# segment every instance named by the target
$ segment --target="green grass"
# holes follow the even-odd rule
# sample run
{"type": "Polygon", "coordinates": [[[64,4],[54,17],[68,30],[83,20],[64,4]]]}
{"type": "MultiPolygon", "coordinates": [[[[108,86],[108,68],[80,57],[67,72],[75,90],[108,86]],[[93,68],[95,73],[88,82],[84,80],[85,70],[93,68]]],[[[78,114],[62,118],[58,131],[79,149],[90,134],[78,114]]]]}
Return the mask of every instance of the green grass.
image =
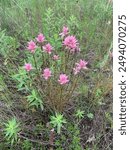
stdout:
{"type": "Polygon", "coordinates": [[[19,37],[28,39],[36,36],[38,32],[42,32],[47,35],[52,36],[61,30],[62,26],[65,24],[69,26],[73,34],[76,33],[78,37],[82,44],[82,49],[86,50],[91,49],[98,49],[102,53],[102,47],[110,43],[111,38],[112,34],[112,29],[108,23],[110,21],[112,21],[112,7],[108,4],[107,0],[79,0],[77,3],[77,0],[35,0],[15,0],[11,1],[4,1],[1,3],[1,10],[0,14],[1,18],[1,30],[6,28],[9,34],[15,34],[16,37],[19,37]],[[100,44],[93,47],[95,44],[93,43],[100,43],[100,44]]]}
{"type": "Polygon", "coordinates": [[[4,130],[3,122],[7,123],[12,118],[17,118],[18,122],[20,119],[21,131],[22,134],[18,133],[18,142],[14,141],[12,145],[8,143],[2,132],[0,132],[0,149],[6,150],[9,146],[11,150],[16,149],[23,148],[23,150],[30,150],[31,148],[45,150],[50,147],[48,143],[50,136],[50,131],[52,128],[51,124],[48,126],[49,119],[52,114],[48,108],[44,108],[43,113],[38,109],[30,109],[26,100],[27,95],[27,91],[17,90],[16,82],[13,80],[12,76],[18,73],[19,67],[22,66],[26,57],[23,51],[26,47],[27,42],[36,37],[39,32],[42,32],[50,43],[58,49],[59,45],[57,44],[58,38],[63,26],[66,25],[70,28],[70,33],[76,36],[80,44],[82,54],[82,58],[89,61],[89,72],[83,75],[84,79],[81,81],[79,89],[76,90],[77,97],[74,103],[70,104],[64,111],[64,115],[67,122],[62,130],[60,135],[55,136],[54,144],[57,150],[61,150],[68,146],[68,149],[83,150],[81,149],[92,150],[108,150],[112,149],[112,101],[111,103],[112,95],[112,61],[109,57],[109,53],[112,49],[112,5],[108,4],[108,0],[32,0],[0,0],[0,108],[0,131],[4,130]],[[79,110],[83,113],[83,118],[77,119],[75,113],[79,110]]]}

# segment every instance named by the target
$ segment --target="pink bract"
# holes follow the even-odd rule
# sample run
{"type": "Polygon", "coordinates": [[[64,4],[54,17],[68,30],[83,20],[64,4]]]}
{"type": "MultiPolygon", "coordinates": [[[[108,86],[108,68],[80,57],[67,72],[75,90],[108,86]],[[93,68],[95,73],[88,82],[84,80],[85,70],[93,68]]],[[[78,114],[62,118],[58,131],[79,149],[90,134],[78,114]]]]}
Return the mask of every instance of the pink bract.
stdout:
{"type": "Polygon", "coordinates": [[[73,67],[74,75],[78,74],[81,70],[82,69],[87,69],[86,65],[89,63],[84,60],[80,59],[79,63],[76,63],[76,65],[74,69],[73,67]]]}
{"type": "Polygon", "coordinates": [[[37,39],[36,37],[37,42],[41,43],[44,42],[45,38],[43,34],[41,32],[37,37],[37,39]]]}
{"type": "Polygon", "coordinates": [[[50,79],[48,78],[51,77],[51,72],[49,68],[45,68],[43,71],[43,76],[45,79],[46,80],[50,79]]]}
{"type": "Polygon", "coordinates": [[[31,64],[27,63],[24,65],[24,69],[28,72],[33,69],[31,64]]]}
{"type": "Polygon", "coordinates": [[[37,47],[35,43],[34,41],[33,43],[32,39],[29,43],[28,41],[28,45],[27,49],[33,53],[35,52],[35,50],[37,47]]]}
{"type": "Polygon", "coordinates": [[[68,27],[64,26],[61,33],[59,34],[62,38],[67,35],[68,35],[69,31],[68,27]]]}
{"type": "Polygon", "coordinates": [[[53,58],[54,60],[58,60],[59,59],[59,55],[54,55],[53,58]]]}
{"type": "Polygon", "coordinates": [[[65,48],[72,49],[76,49],[78,45],[77,40],[75,37],[76,36],[68,36],[64,39],[63,44],[65,46],[67,47],[65,48]]]}
{"type": "Polygon", "coordinates": [[[75,67],[74,69],[73,67],[74,75],[75,75],[79,73],[80,72],[80,68],[79,67],[75,67]]]}
{"type": "Polygon", "coordinates": [[[86,65],[89,63],[84,60],[80,59],[80,62],[75,64],[77,65],[77,67],[81,69],[87,69],[86,65]]]}
{"type": "Polygon", "coordinates": [[[47,44],[44,46],[43,45],[43,49],[46,53],[51,54],[53,49],[53,48],[49,43],[47,44]]]}
{"type": "Polygon", "coordinates": [[[69,82],[68,77],[66,74],[60,74],[58,82],[62,85],[68,83],[69,82]]]}

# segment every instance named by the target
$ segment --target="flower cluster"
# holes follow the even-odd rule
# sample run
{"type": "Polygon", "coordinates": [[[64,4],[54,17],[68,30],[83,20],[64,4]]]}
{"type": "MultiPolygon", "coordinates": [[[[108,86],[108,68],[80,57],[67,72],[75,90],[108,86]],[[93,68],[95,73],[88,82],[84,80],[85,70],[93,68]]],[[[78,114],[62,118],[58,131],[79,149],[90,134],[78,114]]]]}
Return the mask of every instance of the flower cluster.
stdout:
{"type": "Polygon", "coordinates": [[[27,63],[26,63],[24,67],[24,69],[28,72],[32,70],[33,69],[31,64],[27,63]]]}
{"type": "MultiPolygon", "coordinates": [[[[67,52],[77,52],[80,51],[79,46],[79,44],[75,36],[71,35],[69,35],[69,31],[68,27],[64,26],[61,33],[59,34],[61,37],[63,41],[63,46],[70,51],[67,52]]],[[[51,55],[54,49],[51,45],[50,43],[46,43],[45,36],[41,33],[35,38],[37,42],[41,45],[42,51],[43,52],[44,52],[50,55],[50,53],[51,55]]],[[[75,68],[74,66],[73,71],[74,75],[78,74],[81,70],[86,69],[87,69],[86,65],[89,63],[84,60],[80,59],[81,60],[77,63],[75,63],[75,68]]],[[[52,72],[50,68],[48,67],[47,67],[43,70],[42,77],[46,80],[47,80],[52,77],[52,72]]],[[[69,77],[65,74],[61,73],[58,80],[59,84],[64,85],[62,84],[67,84],[69,81],[69,77]]],[[[35,51],[37,47],[36,43],[35,42],[31,40],[28,44],[27,48],[31,53],[35,53],[35,51]]],[[[32,65],[28,63],[23,67],[26,69],[27,73],[28,72],[32,70],[32,65]]],[[[52,60],[59,60],[59,55],[55,54],[52,56],[52,60]]],[[[68,54],[72,55],[70,53],[68,54]]]]}
{"type": "Polygon", "coordinates": [[[45,68],[43,71],[43,76],[45,79],[46,80],[50,79],[48,78],[51,77],[51,70],[49,68],[45,68]]]}
{"type": "Polygon", "coordinates": [[[45,41],[45,38],[43,34],[41,32],[37,37],[37,39],[36,37],[37,42],[42,43],[45,41]]]}
{"type": "Polygon", "coordinates": [[[54,55],[53,58],[53,60],[58,60],[59,59],[59,55],[54,55]]]}
{"type": "Polygon", "coordinates": [[[62,74],[59,76],[59,80],[58,80],[61,85],[64,84],[68,83],[69,82],[68,77],[66,74],[62,74]]]}
{"type": "Polygon", "coordinates": [[[32,53],[34,53],[36,48],[37,48],[37,47],[34,41],[30,40],[32,41],[28,42],[28,46],[27,49],[32,53]]]}
{"type": "Polygon", "coordinates": [[[82,69],[87,69],[86,65],[89,63],[84,60],[79,59],[81,60],[79,62],[75,64],[75,68],[73,68],[74,74],[75,75],[79,73],[82,69]]]}
{"type": "Polygon", "coordinates": [[[68,36],[69,31],[68,27],[64,26],[61,33],[59,34],[63,39],[67,34],[68,36]]]}
{"type": "Polygon", "coordinates": [[[63,42],[63,45],[67,46],[66,47],[66,48],[74,50],[75,49],[76,49],[78,44],[75,36],[67,36],[63,42]]]}
{"type": "Polygon", "coordinates": [[[49,43],[44,46],[43,47],[44,52],[49,53],[47,54],[51,54],[53,49],[53,48],[49,43]]]}

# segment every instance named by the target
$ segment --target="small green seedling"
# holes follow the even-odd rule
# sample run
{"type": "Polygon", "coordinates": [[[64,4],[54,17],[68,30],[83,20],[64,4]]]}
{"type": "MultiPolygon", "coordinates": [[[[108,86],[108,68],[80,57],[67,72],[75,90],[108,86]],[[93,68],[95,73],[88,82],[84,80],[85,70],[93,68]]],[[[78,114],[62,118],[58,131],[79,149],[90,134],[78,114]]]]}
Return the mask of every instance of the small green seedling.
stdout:
{"type": "Polygon", "coordinates": [[[64,116],[58,113],[56,113],[55,116],[51,116],[50,120],[51,119],[50,123],[54,126],[52,127],[57,127],[57,133],[60,134],[61,132],[61,127],[62,127],[65,122],[66,124],[66,120],[62,117],[64,116]]]}
{"type": "Polygon", "coordinates": [[[7,141],[11,143],[12,146],[16,140],[17,142],[18,137],[18,135],[17,137],[19,130],[20,132],[20,128],[19,125],[20,125],[16,120],[15,118],[14,118],[10,120],[6,123],[5,124],[4,132],[5,136],[6,140],[7,138],[7,141]]]}
{"type": "Polygon", "coordinates": [[[79,119],[85,118],[84,117],[85,111],[81,111],[79,108],[76,112],[75,116],[79,119]]]}

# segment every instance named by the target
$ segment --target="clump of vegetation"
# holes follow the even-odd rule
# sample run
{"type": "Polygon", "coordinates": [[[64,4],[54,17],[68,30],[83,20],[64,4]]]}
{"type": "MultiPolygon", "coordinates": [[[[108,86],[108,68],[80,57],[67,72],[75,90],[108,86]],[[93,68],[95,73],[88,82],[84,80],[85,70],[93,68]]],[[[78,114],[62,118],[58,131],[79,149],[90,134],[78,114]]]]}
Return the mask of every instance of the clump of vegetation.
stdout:
{"type": "Polygon", "coordinates": [[[14,118],[10,120],[6,123],[5,124],[4,132],[5,134],[5,140],[6,138],[9,143],[10,141],[12,146],[13,145],[15,141],[16,143],[18,139],[18,132],[20,131],[19,124],[20,123],[17,123],[15,118],[14,118]]]}
{"type": "MultiPolygon", "coordinates": [[[[19,73],[12,77],[18,81],[18,90],[22,90],[23,89],[27,91],[30,91],[30,95],[27,96],[27,101],[29,102],[29,106],[30,106],[38,108],[39,105],[43,111],[43,103],[50,106],[52,109],[58,112],[62,112],[64,108],[72,98],[76,89],[79,84],[80,76],[81,73],[82,75],[82,71],[87,70],[87,66],[88,62],[84,60],[77,58],[79,57],[80,47],[79,49],[79,44],[75,36],[70,36],[68,27],[64,26],[61,33],[60,34],[62,39],[59,39],[61,42],[59,49],[56,49],[47,41],[42,33],[39,34],[36,39],[37,43],[32,40],[28,42],[27,51],[28,49],[27,55],[25,59],[25,64],[24,66],[20,68],[19,73]],[[75,59],[72,58],[75,56],[75,59]]],[[[58,44],[60,43],[59,41],[58,44]]]]}

